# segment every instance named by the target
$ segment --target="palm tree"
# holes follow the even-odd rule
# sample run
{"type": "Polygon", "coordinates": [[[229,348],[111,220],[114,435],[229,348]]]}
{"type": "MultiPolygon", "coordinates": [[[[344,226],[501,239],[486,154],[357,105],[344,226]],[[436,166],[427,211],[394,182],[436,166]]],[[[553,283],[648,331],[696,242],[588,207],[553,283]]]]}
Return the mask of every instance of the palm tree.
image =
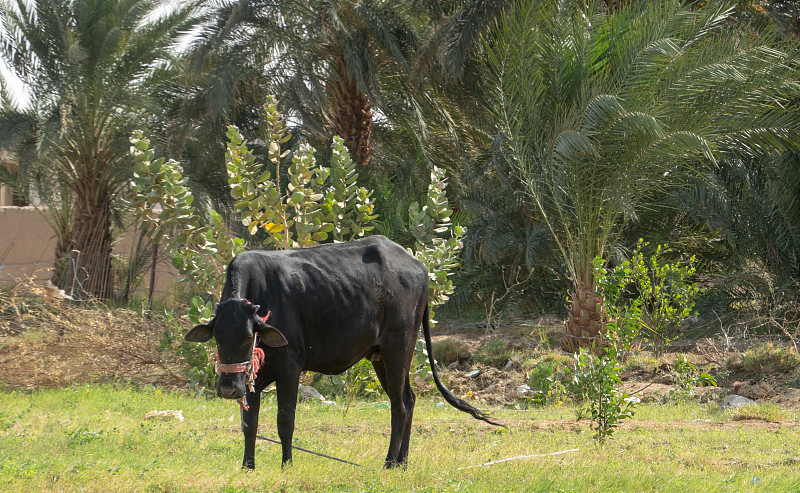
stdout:
{"type": "Polygon", "coordinates": [[[166,62],[171,56],[171,47],[192,25],[192,4],[158,15],[163,3],[152,0],[37,0],[33,2],[18,0],[15,5],[3,4],[1,12],[4,26],[2,56],[29,89],[32,101],[28,109],[5,108],[0,123],[3,147],[13,150],[21,168],[28,177],[44,173],[71,193],[73,210],[69,234],[56,250],[56,259],[62,258],[71,248],[81,252],[81,267],[86,276],[85,290],[96,297],[108,298],[111,294],[112,205],[117,194],[131,178],[128,156],[130,130],[146,122],[153,88],[170,75],[166,62]]]}
{"type": "Polygon", "coordinates": [[[241,0],[212,5],[206,18],[205,28],[195,46],[193,64],[196,71],[209,73],[212,77],[197,84],[195,97],[183,107],[183,115],[201,117],[210,122],[232,121],[241,104],[258,104],[252,98],[259,87],[261,95],[276,94],[291,116],[302,123],[303,130],[316,146],[328,142],[333,135],[341,135],[356,162],[363,166],[370,164],[373,148],[374,105],[382,102],[387,84],[394,90],[402,90],[401,74],[410,70],[410,61],[419,42],[417,29],[423,23],[415,3],[384,0],[285,0],[277,2],[260,0],[241,0]]]}
{"type": "Polygon", "coordinates": [[[729,28],[733,9],[709,4],[703,11],[692,10],[678,1],[650,2],[626,2],[607,12],[602,2],[533,0],[506,20],[488,48],[487,74],[494,80],[495,98],[493,112],[506,142],[503,149],[523,183],[527,204],[549,228],[571,280],[571,310],[565,345],[571,349],[596,341],[601,326],[602,306],[596,293],[592,259],[606,254],[624,227],[642,208],[653,193],[679,181],[687,173],[719,161],[727,155],[746,156],[763,155],[795,143],[800,117],[796,107],[798,69],[797,58],[779,49],[774,38],[729,28]]]}

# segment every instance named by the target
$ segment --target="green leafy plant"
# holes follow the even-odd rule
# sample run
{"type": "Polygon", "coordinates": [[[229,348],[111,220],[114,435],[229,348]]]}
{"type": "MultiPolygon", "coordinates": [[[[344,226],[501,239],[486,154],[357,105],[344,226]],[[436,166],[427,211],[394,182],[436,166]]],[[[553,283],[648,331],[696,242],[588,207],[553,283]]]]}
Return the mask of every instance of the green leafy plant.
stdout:
{"type": "Polygon", "coordinates": [[[527,384],[534,395],[528,399],[532,403],[541,406],[550,403],[563,401],[566,398],[570,390],[567,386],[568,385],[569,369],[560,371],[555,362],[549,361],[540,361],[527,375],[527,384]]]}
{"type": "MultiPolygon", "coordinates": [[[[466,232],[464,227],[452,223],[451,218],[452,214],[445,191],[447,185],[446,170],[434,166],[431,172],[431,178],[425,199],[421,206],[419,202],[414,202],[409,206],[407,228],[415,239],[414,248],[408,250],[428,269],[428,298],[431,326],[436,324],[434,308],[446,302],[454,290],[450,276],[459,264],[459,255],[462,247],[461,238],[466,232]]],[[[428,377],[428,363],[424,340],[419,338],[415,347],[415,361],[413,365],[412,372],[424,380],[428,377]]]]}
{"type": "Polygon", "coordinates": [[[648,243],[640,240],[636,247],[631,262],[631,269],[637,291],[644,309],[641,320],[646,333],[652,339],[657,353],[663,353],[667,346],[678,334],[681,323],[694,313],[694,306],[701,289],[691,280],[696,271],[694,255],[686,263],[678,261],[670,262],[662,257],[668,250],[661,245],[657,246],[653,254],[646,257],[642,250],[648,247],[648,243]]]}
{"type": "MultiPolygon", "coordinates": [[[[160,341],[160,350],[165,351],[170,351],[186,361],[187,367],[184,372],[191,388],[202,394],[213,394],[219,378],[215,368],[214,360],[211,356],[216,352],[216,345],[213,339],[203,344],[191,343],[184,340],[184,329],[177,321],[172,310],[166,312],[167,327],[162,334],[160,341]]],[[[187,318],[194,325],[207,321],[213,316],[213,307],[211,302],[205,302],[198,296],[194,296],[191,301],[187,318]]]]}
{"type": "Polygon", "coordinates": [[[679,354],[673,367],[671,374],[675,389],[670,391],[667,397],[670,400],[684,400],[694,395],[694,385],[695,381],[694,376],[696,369],[695,365],[688,360],[683,354],[679,354]]]}
{"type": "Polygon", "coordinates": [[[583,409],[595,423],[593,427],[596,433],[595,438],[601,443],[611,436],[624,419],[632,418],[634,414],[634,402],[628,398],[627,394],[619,390],[621,380],[619,375],[620,365],[613,350],[596,355],[582,347],[576,355],[576,365],[573,384],[584,392],[586,405],[583,409]]]}
{"type": "Polygon", "coordinates": [[[612,269],[606,269],[604,261],[599,257],[593,259],[593,275],[601,301],[600,307],[601,319],[601,338],[596,345],[588,349],[581,347],[575,355],[575,368],[571,371],[569,383],[571,392],[580,397],[585,404],[579,411],[579,415],[588,415],[594,422],[595,437],[600,443],[611,436],[623,420],[634,416],[634,403],[625,392],[620,390],[622,382],[620,377],[621,355],[630,350],[639,333],[641,323],[642,307],[640,299],[625,297],[625,289],[632,282],[633,273],[628,262],[624,262],[612,269]]]}
{"type": "Polygon", "coordinates": [[[369,361],[362,359],[342,374],[338,375],[326,375],[318,373],[313,375],[311,385],[326,396],[335,397],[346,400],[347,404],[344,413],[346,415],[353,402],[358,398],[372,398],[382,394],[383,389],[373,370],[372,365],[369,361]]]}
{"type": "MultiPolygon", "coordinates": [[[[408,231],[415,237],[415,243],[411,253],[427,267],[429,274],[429,288],[428,299],[431,306],[437,306],[446,302],[454,289],[450,275],[459,264],[459,256],[462,246],[460,241],[466,231],[464,227],[452,223],[451,218],[452,214],[445,191],[447,185],[446,170],[434,166],[431,172],[426,198],[421,206],[417,201],[411,204],[408,211],[408,231]]],[[[431,319],[435,316],[431,310],[431,319]]]]}
{"type": "Polygon", "coordinates": [[[347,406],[344,413],[346,414],[354,400],[358,397],[368,397],[380,395],[383,390],[378,379],[377,379],[373,370],[372,365],[369,361],[362,359],[352,367],[345,372],[344,380],[347,396],[347,406]]]}
{"type": "Polygon", "coordinates": [[[229,235],[220,215],[212,209],[206,221],[193,205],[194,197],[187,185],[188,178],[182,175],[182,169],[177,162],[163,157],[156,159],[155,154],[141,131],[135,131],[131,138],[131,153],[134,159],[133,181],[127,197],[135,217],[140,221],[143,232],[153,243],[165,245],[173,265],[179,271],[182,280],[191,282],[195,289],[218,299],[223,284],[224,268],[234,255],[244,250],[244,240],[229,235]]]}
{"type": "Polygon", "coordinates": [[[288,180],[285,189],[281,189],[279,168],[281,160],[289,151],[281,152],[280,145],[288,141],[288,131],[275,99],[270,97],[264,107],[261,122],[261,137],[268,142],[268,160],[275,170],[266,169],[265,165],[257,163],[244,138],[235,126],[228,126],[227,139],[226,164],[231,195],[236,201],[234,205],[250,234],[265,230],[264,246],[280,249],[311,246],[328,240],[345,241],[363,236],[374,228],[370,223],[376,218],[370,191],[358,186],[355,165],[341,138],[334,137],[328,167],[316,166],[315,149],[304,143],[293,153],[287,173],[288,180]]]}
{"type": "Polygon", "coordinates": [[[643,304],[641,298],[626,296],[626,289],[635,282],[634,272],[631,268],[631,262],[625,261],[613,268],[606,268],[602,258],[596,257],[593,262],[595,280],[598,294],[602,300],[602,323],[604,328],[603,332],[611,337],[611,342],[618,351],[630,351],[633,345],[639,336],[642,323],[643,304]]]}
{"type": "Polygon", "coordinates": [[[664,402],[677,402],[684,401],[690,398],[694,395],[694,388],[698,386],[707,386],[716,387],[717,383],[715,378],[706,372],[698,371],[696,365],[690,361],[685,355],[679,354],[673,367],[670,373],[675,388],[663,397],[664,402]]]}

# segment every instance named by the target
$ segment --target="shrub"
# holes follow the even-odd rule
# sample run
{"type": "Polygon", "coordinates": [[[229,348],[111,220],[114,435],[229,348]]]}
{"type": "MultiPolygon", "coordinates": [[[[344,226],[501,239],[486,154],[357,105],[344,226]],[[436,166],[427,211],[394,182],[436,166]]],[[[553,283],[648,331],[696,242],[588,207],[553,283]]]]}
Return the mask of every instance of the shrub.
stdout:
{"type": "Polygon", "coordinates": [[[683,354],[679,354],[673,367],[671,373],[671,377],[675,386],[665,397],[665,401],[679,401],[688,399],[694,395],[694,387],[699,386],[709,386],[716,387],[717,385],[715,378],[706,372],[699,372],[694,364],[683,354]]]}
{"type": "Polygon", "coordinates": [[[787,415],[786,411],[776,404],[768,402],[762,403],[753,403],[731,410],[731,420],[745,420],[749,419],[756,420],[760,420],[768,422],[780,422],[787,419],[787,415]]]}
{"type": "MultiPolygon", "coordinates": [[[[212,355],[216,352],[216,345],[213,339],[205,343],[200,344],[185,341],[183,326],[175,319],[173,310],[167,310],[166,314],[168,327],[163,331],[160,341],[160,350],[165,351],[170,351],[186,361],[187,367],[183,372],[189,381],[189,386],[199,393],[213,395],[219,380],[212,355]]],[[[210,319],[212,315],[212,302],[204,302],[196,295],[191,301],[188,316],[189,321],[194,325],[210,319]]]]}
{"type": "Polygon", "coordinates": [[[468,346],[454,338],[443,338],[432,343],[434,356],[439,362],[446,365],[463,361],[470,358],[471,356],[468,346]]]}
{"type": "Polygon", "coordinates": [[[527,375],[527,384],[534,393],[529,402],[539,405],[544,405],[548,403],[557,403],[563,401],[568,395],[571,389],[567,387],[568,378],[569,372],[559,367],[555,361],[541,360],[527,375]]]}
{"type": "Polygon", "coordinates": [[[507,341],[503,339],[496,339],[488,342],[483,345],[477,350],[473,356],[473,362],[502,369],[513,356],[513,349],[509,346],[507,341]]]}
{"type": "Polygon", "coordinates": [[[595,437],[600,443],[611,436],[624,419],[632,418],[634,414],[634,404],[624,392],[620,391],[621,380],[619,376],[619,363],[612,351],[594,355],[582,347],[576,357],[577,363],[573,375],[572,385],[582,393],[586,404],[581,413],[587,413],[594,422],[595,437]]]}
{"type": "Polygon", "coordinates": [[[773,343],[769,342],[767,343],[755,345],[747,349],[741,356],[741,364],[744,369],[750,372],[757,373],[783,373],[800,365],[800,357],[792,350],[788,348],[773,345],[773,343]]]}
{"type": "Polygon", "coordinates": [[[652,339],[657,352],[662,353],[670,342],[677,337],[681,323],[694,313],[694,306],[700,291],[699,287],[690,281],[696,271],[694,255],[686,262],[675,261],[671,263],[663,259],[663,255],[669,251],[661,245],[657,246],[654,253],[647,258],[642,251],[649,244],[640,240],[635,249],[630,264],[631,273],[643,310],[640,322],[648,336],[652,339]]]}

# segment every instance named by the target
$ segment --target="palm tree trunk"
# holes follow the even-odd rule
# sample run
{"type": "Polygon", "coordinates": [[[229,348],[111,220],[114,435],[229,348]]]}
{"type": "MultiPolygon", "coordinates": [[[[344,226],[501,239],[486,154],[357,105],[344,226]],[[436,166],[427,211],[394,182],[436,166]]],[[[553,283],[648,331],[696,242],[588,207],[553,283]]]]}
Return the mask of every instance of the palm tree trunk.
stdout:
{"type": "Polygon", "coordinates": [[[356,83],[349,78],[346,69],[345,63],[342,58],[338,63],[338,79],[332,88],[334,118],[334,134],[342,138],[354,161],[363,167],[369,165],[371,159],[372,145],[371,137],[372,125],[372,106],[369,96],[360,92],[356,83]]]}
{"type": "Polygon", "coordinates": [[[61,289],[67,289],[67,273],[69,269],[69,254],[72,249],[72,242],[68,231],[67,235],[63,238],[57,235],[57,243],[56,243],[53,272],[50,279],[51,283],[61,289]]]}
{"type": "Polygon", "coordinates": [[[568,320],[566,324],[566,337],[562,343],[563,348],[570,352],[575,352],[582,347],[586,348],[599,345],[602,316],[602,301],[593,288],[593,283],[588,280],[579,280],[572,292],[572,304],[568,320]]]}
{"type": "Polygon", "coordinates": [[[72,230],[73,248],[80,251],[80,261],[75,273],[76,278],[80,284],[81,291],[98,299],[109,299],[112,295],[111,255],[112,245],[110,197],[101,198],[96,204],[90,197],[77,196],[76,200],[72,230]]]}

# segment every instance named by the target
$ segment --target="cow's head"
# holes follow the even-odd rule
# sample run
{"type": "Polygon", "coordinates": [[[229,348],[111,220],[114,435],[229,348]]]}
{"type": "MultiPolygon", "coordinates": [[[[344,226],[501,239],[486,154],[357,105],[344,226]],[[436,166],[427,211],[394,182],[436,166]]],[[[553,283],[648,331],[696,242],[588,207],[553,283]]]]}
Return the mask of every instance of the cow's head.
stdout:
{"type": "MultiPolygon", "coordinates": [[[[269,347],[280,347],[288,344],[284,334],[257,315],[260,306],[244,300],[232,299],[217,305],[215,317],[206,324],[197,325],[185,335],[185,340],[193,342],[205,342],[214,337],[217,343],[219,360],[222,365],[234,364],[251,361],[253,357],[253,343],[255,334],[259,334],[262,342],[269,347]]],[[[221,371],[217,392],[220,397],[240,400],[245,394],[246,374],[242,372],[228,373],[221,371]]]]}

